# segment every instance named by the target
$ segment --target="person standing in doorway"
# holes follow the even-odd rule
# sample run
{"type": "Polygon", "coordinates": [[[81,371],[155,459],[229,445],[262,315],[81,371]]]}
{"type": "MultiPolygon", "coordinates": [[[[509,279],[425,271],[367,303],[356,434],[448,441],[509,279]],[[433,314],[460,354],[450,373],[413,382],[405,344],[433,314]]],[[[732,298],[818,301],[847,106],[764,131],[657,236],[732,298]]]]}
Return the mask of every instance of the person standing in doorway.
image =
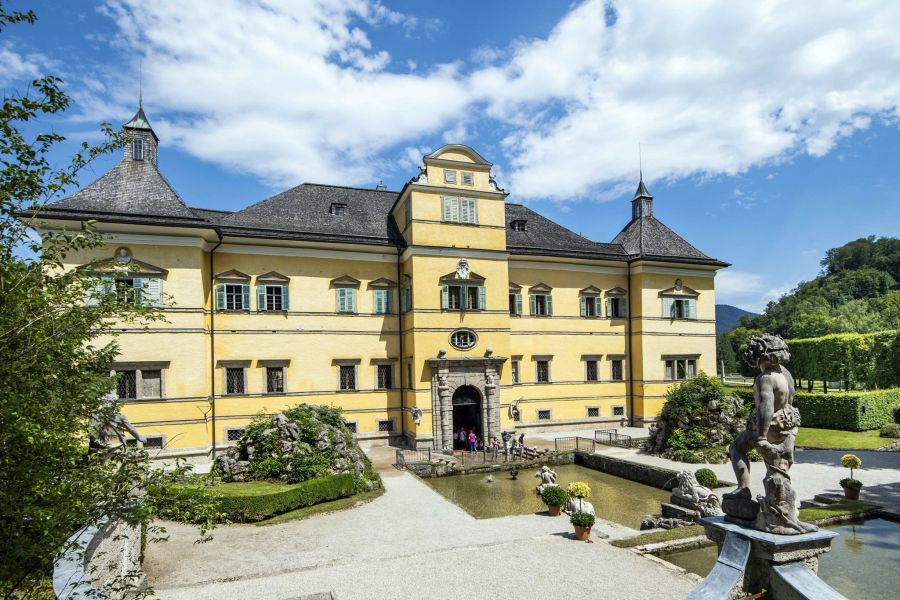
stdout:
{"type": "Polygon", "coordinates": [[[474,431],[475,430],[471,430],[468,436],[468,439],[471,451],[475,451],[477,446],[477,436],[474,431]]]}

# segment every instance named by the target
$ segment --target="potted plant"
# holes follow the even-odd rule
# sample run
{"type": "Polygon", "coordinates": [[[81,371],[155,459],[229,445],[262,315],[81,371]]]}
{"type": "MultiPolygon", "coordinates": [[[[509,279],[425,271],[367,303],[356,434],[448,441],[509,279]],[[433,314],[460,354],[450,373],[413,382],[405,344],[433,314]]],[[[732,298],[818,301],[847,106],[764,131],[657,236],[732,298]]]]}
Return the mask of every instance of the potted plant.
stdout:
{"type": "Polygon", "coordinates": [[[860,491],[863,485],[862,482],[853,477],[853,470],[861,467],[861,460],[858,456],[851,454],[844,454],[841,459],[841,465],[846,468],[850,468],[850,477],[842,479],[840,483],[843,489],[844,494],[846,499],[854,500],[858,499],[860,491]]]}
{"type": "Polygon", "coordinates": [[[591,529],[595,521],[595,516],[589,513],[576,512],[571,515],[570,520],[574,527],[576,539],[580,541],[588,541],[590,536],[591,529]]]}
{"type": "Polygon", "coordinates": [[[562,488],[556,485],[551,485],[544,487],[541,493],[541,499],[548,508],[549,516],[559,516],[561,508],[566,502],[568,498],[567,492],[562,488]]]}

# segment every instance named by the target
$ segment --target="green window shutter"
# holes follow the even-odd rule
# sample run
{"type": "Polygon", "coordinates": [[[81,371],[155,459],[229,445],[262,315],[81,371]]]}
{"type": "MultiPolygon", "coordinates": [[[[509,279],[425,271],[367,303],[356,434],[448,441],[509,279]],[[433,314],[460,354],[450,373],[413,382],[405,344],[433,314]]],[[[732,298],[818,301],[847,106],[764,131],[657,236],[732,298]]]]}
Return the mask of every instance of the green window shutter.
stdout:
{"type": "Polygon", "coordinates": [[[587,310],[586,305],[588,300],[589,299],[584,296],[580,297],[580,315],[581,317],[585,317],[587,313],[587,310]]]}
{"type": "Polygon", "coordinates": [[[249,284],[242,284],[242,310],[250,310],[250,288],[249,284]]]}
{"type": "Polygon", "coordinates": [[[685,317],[691,319],[696,319],[696,299],[691,299],[686,302],[686,312],[685,317]]]}
{"type": "Polygon", "coordinates": [[[515,310],[517,315],[521,315],[523,311],[522,300],[522,296],[520,292],[515,295],[515,310]]]}
{"type": "Polygon", "coordinates": [[[349,311],[349,303],[347,295],[348,289],[346,288],[337,288],[337,312],[345,312],[349,311]]]}
{"type": "Polygon", "coordinates": [[[449,286],[443,284],[441,295],[441,303],[442,309],[447,310],[449,307],[449,286]]]}
{"type": "Polygon", "coordinates": [[[393,291],[389,289],[384,291],[384,314],[391,314],[393,311],[393,291]]]}
{"type": "Polygon", "coordinates": [[[221,283],[216,285],[216,308],[219,310],[225,310],[226,306],[226,302],[225,285],[221,283]]]}
{"type": "Polygon", "coordinates": [[[546,298],[546,304],[547,314],[548,316],[553,314],[552,305],[552,296],[548,293],[545,298],[546,298]]]}
{"type": "Polygon", "coordinates": [[[356,313],[356,307],[355,296],[356,290],[352,289],[348,289],[348,306],[349,312],[356,313]]]}
{"type": "Polygon", "coordinates": [[[443,220],[448,222],[458,220],[454,218],[454,214],[458,215],[458,206],[455,198],[451,197],[442,197],[442,204],[443,220]]]}
{"type": "Polygon", "coordinates": [[[289,287],[290,286],[286,285],[281,286],[282,292],[282,309],[286,311],[290,309],[289,298],[289,287]]]}
{"type": "Polygon", "coordinates": [[[619,300],[620,317],[628,317],[628,306],[627,297],[624,297],[619,300]]]}
{"type": "Polygon", "coordinates": [[[483,286],[478,286],[478,307],[481,311],[486,309],[486,288],[483,286]]]}
{"type": "Polygon", "coordinates": [[[264,311],[267,309],[266,302],[266,285],[257,285],[257,311],[264,311]]]}
{"type": "Polygon", "coordinates": [[[662,303],[662,318],[675,318],[675,304],[673,298],[663,298],[662,303]]]}
{"type": "Polygon", "coordinates": [[[153,277],[151,278],[146,278],[142,280],[141,297],[141,303],[150,306],[162,306],[162,283],[161,278],[153,277]]]}
{"type": "Polygon", "coordinates": [[[607,317],[611,317],[613,316],[612,305],[612,298],[607,298],[606,301],[606,315],[607,317]]]}
{"type": "Polygon", "coordinates": [[[533,316],[537,314],[537,308],[536,297],[533,293],[531,296],[530,294],[530,314],[533,316]]]}

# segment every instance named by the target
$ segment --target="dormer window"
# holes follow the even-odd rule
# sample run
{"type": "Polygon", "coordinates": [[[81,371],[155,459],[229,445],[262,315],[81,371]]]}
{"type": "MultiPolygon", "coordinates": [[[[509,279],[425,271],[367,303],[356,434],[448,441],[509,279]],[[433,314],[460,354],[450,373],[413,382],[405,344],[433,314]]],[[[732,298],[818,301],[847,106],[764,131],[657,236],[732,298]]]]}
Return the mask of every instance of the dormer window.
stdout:
{"type": "Polygon", "coordinates": [[[343,203],[332,203],[330,207],[330,214],[337,216],[342,216],[346,215],[347,209],[347,205],[343,203]]]}
{"type": "Polygon", "coordinates": [[[474,185],[474,176],[473,172],[461,171],[461,181],[462,185],[470,186],[474,185]]]}
{"type": "Polygon", "coordinates": [[[514,231],[518,231],[522,232],[526,231],[526,220],[515,220],[511,222],[511,229],[514,231]]]}
{"type": "Polygon", "coordinates": [[[134,138],[132,141],[132,159],[140,161],[144,160],[144,152],[143,139],[139,138],[134,138]]]}
{"type": "Polygon", "coordinates": [[[456,184],[457,180],[457,172],[454,170],[450,170],[444,169],[444,182],[447,183],[456,184]]]}

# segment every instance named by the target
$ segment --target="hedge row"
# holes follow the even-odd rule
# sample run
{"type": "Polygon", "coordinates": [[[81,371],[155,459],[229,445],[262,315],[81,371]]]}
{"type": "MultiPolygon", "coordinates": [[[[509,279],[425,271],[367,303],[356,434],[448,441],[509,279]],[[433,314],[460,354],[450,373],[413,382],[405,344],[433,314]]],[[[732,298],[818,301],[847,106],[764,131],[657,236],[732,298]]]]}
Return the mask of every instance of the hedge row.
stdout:
{"type": "Polygon", "coordinates": [[[193,501],[198,495],[214,501],[217,509],[233,522],[250,522],[259,521],[283,513],[323,502],[351,496],[358,491],[359,483],[356,476],[350,473],[343,473],[292,484],[273,484],[264,482],[230,483],[208,486],[189,484],[175,485],[152,491],[160,500],[161,516],[171,518],[183,518],[193,501]]]}
{"type": "MultiPolygon", "coordinates": [[[[796,392],[794,404],[801,413],[801,422],[803,426],[854,431],[872,430],[894,421],[900,410],[900,388],[859,392],[811,393],[796,392]]],[[[752,401],[752,390],[748,388],[728,388],[726,392],[747,401],[752,401]]]]}
{"type": "Polygon", "coordinates": [[[792,357],[788,368],[795,377],[810,380],[841,381],[871,389],[900,386],[900,330],[863,334],[833,334],[815,338],[787,340],[792,357]]]}

